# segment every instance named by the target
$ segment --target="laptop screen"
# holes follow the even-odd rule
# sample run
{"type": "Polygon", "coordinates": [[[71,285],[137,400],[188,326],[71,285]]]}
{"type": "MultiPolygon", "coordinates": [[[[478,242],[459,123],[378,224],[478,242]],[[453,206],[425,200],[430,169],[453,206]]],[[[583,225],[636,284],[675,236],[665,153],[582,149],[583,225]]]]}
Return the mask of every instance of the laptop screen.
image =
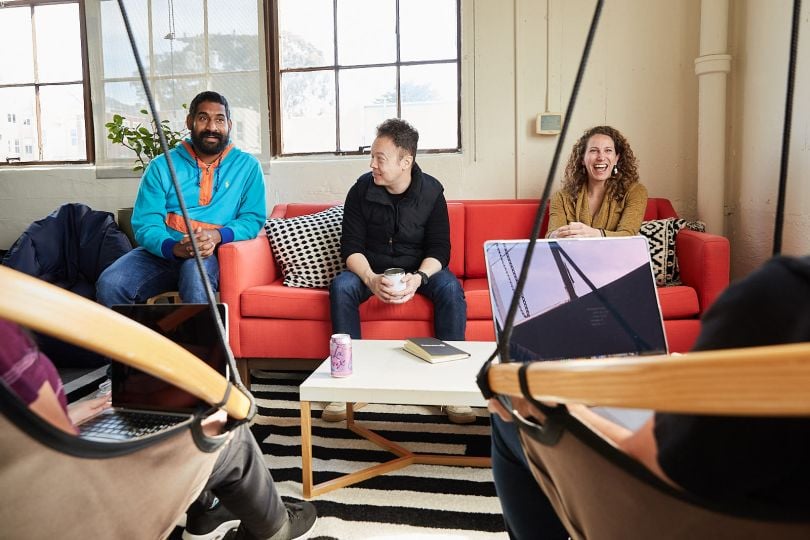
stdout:
{"type": "MultiPolygon", "coordinates": [[[[219,340],[215,322],[212,318],[209,306],[205,304],[136,304],[132,305],[113,305],[113,310],[134,320],[155,331],[184,348],[205,362],[223,376],[227,376],[227,353],[219,340]]],[[[204,401],[170,383],[127,365],[113,361],[111,369],[112,393],[112,406],[117,407],[175,412],[190,412],[199,407],[207,407],[204,401]]],[[[227,325],[227,310],[225,304],[217,304],[222,323],[227,325]]]]}
{"type": "MultiPolygon", "coordinates": [[[[520,299],[510,345],[513,360],[520,360],[589,358],[626,355],[666,354],[667,345],[651,267],[647,241],[643,236],[615,238],[537,240],[523,293],[520,299]]],[[[528,246],[529,240],[488,241],[484,245],[491,302],[496,335],[500,337],[528,246]]]]}

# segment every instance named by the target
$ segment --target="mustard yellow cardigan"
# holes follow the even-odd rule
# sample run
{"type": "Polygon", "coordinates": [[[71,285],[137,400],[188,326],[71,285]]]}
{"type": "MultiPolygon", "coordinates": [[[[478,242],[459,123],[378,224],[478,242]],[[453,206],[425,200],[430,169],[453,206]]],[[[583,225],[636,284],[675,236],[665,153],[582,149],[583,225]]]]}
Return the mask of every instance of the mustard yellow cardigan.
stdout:
{"type": "Polygon", "coordinates": [[[549,221],[546,237],[552,232],[563,225],[576,221],[597,229],[604,229],[606,236],[630,236],[638,234],[646,208],[648,195],[647,190],[642,184],[637,182],[632,184],[621,201],[617,201],[608,194],[593,219],[588,205],[587,186],[583,185],[574,204],[560,189],[553,195],[550,201],[549,221]]]}

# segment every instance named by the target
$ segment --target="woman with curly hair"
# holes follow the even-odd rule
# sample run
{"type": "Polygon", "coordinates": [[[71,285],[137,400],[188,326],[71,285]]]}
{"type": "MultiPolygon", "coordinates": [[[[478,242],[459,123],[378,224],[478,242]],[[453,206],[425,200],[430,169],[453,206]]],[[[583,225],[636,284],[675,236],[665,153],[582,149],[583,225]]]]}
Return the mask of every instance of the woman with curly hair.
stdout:
{"type": "Polygon", "coordinates": [[[613,236],[629,236],[638,234],[646,208],[647,190],[638,180],[637,162],[629,143],[619,131],[609,126],[596,126],[586,131],[574,146],[567,164],[562,188],[553,195],[550,202],[550,213],[547,238],[559,238],[613,236]]]}

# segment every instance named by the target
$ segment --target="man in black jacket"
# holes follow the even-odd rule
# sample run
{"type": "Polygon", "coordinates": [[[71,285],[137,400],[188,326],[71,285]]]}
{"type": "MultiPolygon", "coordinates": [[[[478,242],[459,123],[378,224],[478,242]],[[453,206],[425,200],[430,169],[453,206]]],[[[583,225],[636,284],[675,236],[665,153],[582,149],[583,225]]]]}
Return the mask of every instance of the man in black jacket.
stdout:
{"type": "MultiPolygon", "coordinates": [[[[442,185],[433,177],[424,173],[415,162],[418,138],[418,132],[404,120],[390,118],[377,127],[377,135],[371,149],[371,172],[362,175],[350,190],[345,201],[340,253],[349,270],[337,275],[330,288],[331,317],[333,332],[350,334],[353,339],[361,339],[359,305],[374,295],[383,303],[402,304],[412,300],[417,293],[428,297],[434,304],[434,329],[436,337],[443,340],[465,340],[466,303],[460,283],[447,267],[450,259],[450,233],[448,213],[442,185]],[[382,273],[389,268],[405,269],[404,287],[399,287],[382,273]]],[[[475,418],[469,407],[447,407],[451,420],[460,423],[472,422],[475,418]]],[[[331,404],[324,413],[323,419],[337,421],[345,417],[345,404],[331,404]]]]}

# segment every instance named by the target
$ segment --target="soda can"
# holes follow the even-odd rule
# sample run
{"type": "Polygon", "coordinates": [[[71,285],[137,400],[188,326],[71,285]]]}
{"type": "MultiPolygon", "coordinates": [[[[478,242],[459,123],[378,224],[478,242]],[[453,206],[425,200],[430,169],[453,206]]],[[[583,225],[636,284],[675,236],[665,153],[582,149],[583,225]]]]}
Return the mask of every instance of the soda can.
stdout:
{"type": "Polygon", "coordinates": [[[352,344],[350,334],[333,334],[330,339],[330,349],[331,375],[334,377],[346,377],[352,375],[352,344]]]}

